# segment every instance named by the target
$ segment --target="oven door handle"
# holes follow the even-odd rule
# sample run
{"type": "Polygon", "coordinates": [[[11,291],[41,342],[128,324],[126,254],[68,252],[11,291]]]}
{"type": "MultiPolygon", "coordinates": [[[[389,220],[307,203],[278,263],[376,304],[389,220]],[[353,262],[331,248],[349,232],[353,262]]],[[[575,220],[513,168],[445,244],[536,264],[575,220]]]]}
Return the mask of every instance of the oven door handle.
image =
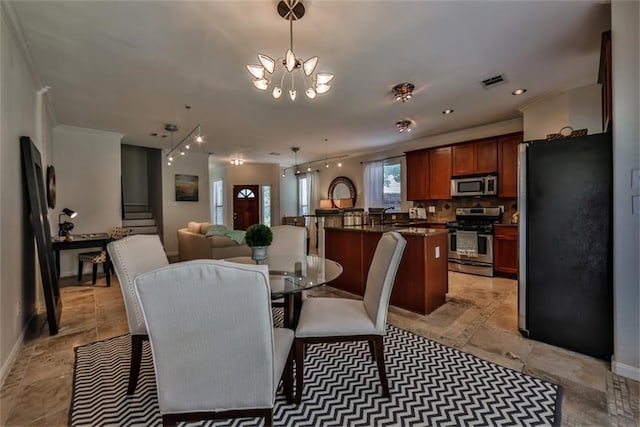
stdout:
{"type": "Polygon", "coordinates": [[[457,264],[466,265],[476,266],[481,267],[491,266],[493,265],[488,263],[482,262],[472,261],[460,259],[455,259],[449,258],[448,261],[449,262],[457,264]]]}

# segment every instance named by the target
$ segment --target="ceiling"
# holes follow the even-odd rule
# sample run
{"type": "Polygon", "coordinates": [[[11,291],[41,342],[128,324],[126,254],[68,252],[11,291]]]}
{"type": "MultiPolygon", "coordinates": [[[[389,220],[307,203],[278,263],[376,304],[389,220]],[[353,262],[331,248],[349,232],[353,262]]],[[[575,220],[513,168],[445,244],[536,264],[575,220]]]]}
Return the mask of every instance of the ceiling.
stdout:
{"type": "Polygon", "coordinates": [[[282,58],[289,44],[289,24],[276,13],[277,0],[235,1],[20,1],[11,3],[42,84],[51,87],[49,95],[57,123],[123,133],[125,143],[169,149],[171,138],[151,137],[150,133],[166,134],[163,124],[174,123],[181,129],[174,134],[174,145],[200,122],[206,142],[200,149],[223,161],[238,156],[249,162],[270,162],[290,166],[294,161],[290,146],[300,146],[299,163],[341,155],[385,149],[409,140],[519,117],[518,108],[536,98],[597,82],[601,32],[610,28],[610,5],[601,1],[305,1],[306,15],[293,25],[294,50],[298,57],[319,56],[318,70],[335,74],[331,91],[310,101],[301,92],[294,103],[284,96],[277,100],[253,87],[245,64],[257,63],[256,53],[282,58]],[[407,81],[416,85],[413,98],[405,103],[396,102],[389,91],[395,84],[407,81]],[[479,81],[503,73],[507,83],[485,90],[479,81]],[[396,132],[395,123],[403,118],[413,120],[417,127],[409,134],[396,132]],[[516,97],[510,93],[521,86],[529,91],[516,97]],[[441,114],[447,107],[456,110],[452,115],[441,114]]]}

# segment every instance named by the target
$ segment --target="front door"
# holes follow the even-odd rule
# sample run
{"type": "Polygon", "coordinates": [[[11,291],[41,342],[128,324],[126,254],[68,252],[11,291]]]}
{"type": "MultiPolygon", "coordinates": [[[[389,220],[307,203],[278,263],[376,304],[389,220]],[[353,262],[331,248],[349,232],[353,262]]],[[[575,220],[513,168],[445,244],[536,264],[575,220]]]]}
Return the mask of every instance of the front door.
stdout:
{"type": "Polygon", "coordinates": [[[239,230],[245,230],[251,225],[259,223],[260,202],[259,197],[259,185],[233,185],[233,220],[234,229],[239,230]]]}

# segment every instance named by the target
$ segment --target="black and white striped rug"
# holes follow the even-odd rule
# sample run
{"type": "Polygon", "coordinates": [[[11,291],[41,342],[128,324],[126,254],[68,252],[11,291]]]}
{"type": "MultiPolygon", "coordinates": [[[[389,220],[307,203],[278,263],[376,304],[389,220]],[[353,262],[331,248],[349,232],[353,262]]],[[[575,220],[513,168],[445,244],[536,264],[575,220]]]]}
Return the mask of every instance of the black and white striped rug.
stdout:
{"type": "MultiPolygon", "coordinates": [[[[560,425],[561,387],[557,385],[482,360],[474,356],[447,347],[389,325],[385,339],[385,355],[391,398],[383,398],[375,364],[371,359],[366,342],[309,345],[305,367],[305,387],[301,406],[288,405],[280,392],[274,410],[274,424],[290,426],[374,426],[378,425],[429,426],[560,425]]],[[[76,348],[74,380],[69,425],[74,426],[161,426],[150,347],[145,343],[141,373],[136,393],[130,397],[126,395],[130,353],[130,337],[126,335],[76,348]]],[[[261,425],[262,419],[192,423],[188,426],[261,425]]]]}

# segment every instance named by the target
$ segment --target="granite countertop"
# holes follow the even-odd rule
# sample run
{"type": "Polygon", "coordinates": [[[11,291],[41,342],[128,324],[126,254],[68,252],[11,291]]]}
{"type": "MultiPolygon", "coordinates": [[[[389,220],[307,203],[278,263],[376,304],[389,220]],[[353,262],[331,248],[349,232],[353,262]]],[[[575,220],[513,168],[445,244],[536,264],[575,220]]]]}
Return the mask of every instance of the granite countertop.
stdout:
{"type": "Polygon", "coordinates": [[[324,229],[359,231],[367,233],[382,233],[390,231],[395,231],[401,234],[427,236],[449,233],[446,229],[437,229],[422,227],[408,227],[405,225],[394,226],[388,225],[363,225],[361,226],[326,227],[324,229]]]}

